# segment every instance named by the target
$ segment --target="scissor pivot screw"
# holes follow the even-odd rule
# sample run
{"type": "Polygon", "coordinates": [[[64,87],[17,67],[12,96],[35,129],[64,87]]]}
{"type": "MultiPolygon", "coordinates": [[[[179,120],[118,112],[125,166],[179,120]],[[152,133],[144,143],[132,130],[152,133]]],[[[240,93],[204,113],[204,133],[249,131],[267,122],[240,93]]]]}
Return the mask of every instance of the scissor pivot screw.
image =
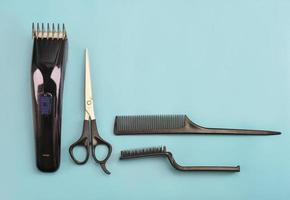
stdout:
{"type": "Polygon", "coordinates": [[[91,105],[91,100],[88,100],[87,103],[87,105],[91,105]]]}

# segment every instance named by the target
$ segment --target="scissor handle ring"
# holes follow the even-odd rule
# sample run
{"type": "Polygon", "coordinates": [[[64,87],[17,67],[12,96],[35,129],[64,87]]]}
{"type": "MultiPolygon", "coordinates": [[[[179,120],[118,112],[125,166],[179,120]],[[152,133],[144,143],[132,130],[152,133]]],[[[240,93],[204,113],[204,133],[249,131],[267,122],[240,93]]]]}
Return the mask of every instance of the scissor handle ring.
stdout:
{"type": "Polygon", "coordinates": [[[105,173],[110,174],[110,173],[106,167],[106,163],[109,158],[110,157],[112,152],[112,148],[111,144],[110,144],[102,139],[102,138],[94,136],[93,138],[94,142],[95,143],[91,146],[92,150],[92,156],[96,163],[100,164],[100,165],[105,173]],[[106,157],[104,159],[100,160],[96,157],[95,150],[97,146],[100,146],[98,145],[102,145],[106,146],[106,147],[108,151],[106,157]]]}
{"type": "Polygon", "coordinates": [[[69,148],[69,153],[72,159],[76,164],[80,165],[84,164],[88,161],[89,157],[89,151],[88,138],[86,137],[81,137],[78,141],[72,144],[69,148]],[[74,155],[74,151],[73,151],[75,147],[84,147],[86,150],[86,156],[84,160],[82,161],[78,160],[74,155]]]}
{"type": "Polygon", "coordinates": [[[98,142],[94,145],[92,145],[92,155],[95,161],[101,164],[101,163],[105,163],[109,158],[112,152],[112,148],[111,144],[110,144],[102,139],[103,138],[99,138],[95,137],[94,140],[95,140],[98,142]],[[100,145],[102,145],[106,146],[106,147],[108,150],[106,157],[103,159],[101,159],[101,160],[96,157],[95,152],[96,147],[100,145]]]}

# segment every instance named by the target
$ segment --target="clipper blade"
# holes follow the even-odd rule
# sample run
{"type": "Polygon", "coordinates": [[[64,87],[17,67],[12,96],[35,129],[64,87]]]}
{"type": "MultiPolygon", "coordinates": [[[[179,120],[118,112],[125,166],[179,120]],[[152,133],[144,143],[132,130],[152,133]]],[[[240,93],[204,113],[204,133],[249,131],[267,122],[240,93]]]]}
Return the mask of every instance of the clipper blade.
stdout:
{"type": "Polygon", "coordinates": [[[63,39],[63,40],[67,39],[67,33],[64,24],[60,25],[58,22],[56,25],[53,23],[52,24],[48,23],[47,22],[45,27],[44,23],[36,23],[32,23],[32,36],[33,38],[48,39],[63,39]]]}

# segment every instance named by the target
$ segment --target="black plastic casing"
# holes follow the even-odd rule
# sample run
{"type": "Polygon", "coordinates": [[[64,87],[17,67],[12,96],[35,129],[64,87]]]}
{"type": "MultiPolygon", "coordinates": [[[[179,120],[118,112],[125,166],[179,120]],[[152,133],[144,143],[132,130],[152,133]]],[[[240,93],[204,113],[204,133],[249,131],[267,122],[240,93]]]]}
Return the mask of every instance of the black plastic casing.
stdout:
{"type": "Polygon", "coordinates": [[[36,149],[36,164],[39,170],[46,172],[54,172],[59,168],[60,162],[61,140],[61,128],[62,106],[63,87],[65,71],[65,66],[67,55],[67,39],[65,38],[60,39],[44,38],[34,38],[34,43],[32,61],[31,71],[32,95],[33,111],[34,129],[36,149]]]}

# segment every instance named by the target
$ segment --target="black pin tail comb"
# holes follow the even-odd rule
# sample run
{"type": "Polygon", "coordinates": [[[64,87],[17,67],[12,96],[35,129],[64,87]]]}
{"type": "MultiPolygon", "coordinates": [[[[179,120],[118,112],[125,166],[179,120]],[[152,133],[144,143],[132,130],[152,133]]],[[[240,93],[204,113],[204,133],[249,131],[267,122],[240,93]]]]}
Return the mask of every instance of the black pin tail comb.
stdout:
{"type": "Polygon", "coordinates": [[[276,131],[258,130],[229,129],[213,128],[208,128],[200,126],[194,123],[185,115],[140,115],[138,116],[116,116],[115,120],[114,131],[115,135],[130,135],[153,134],[199,134],[236,135],[277,135],[282,133],[276,131]]]}
{"type": "Polygon", "coordinates": [[[37,166],[41,171],[50,172],[58,169],[60,162],[61,118],[63,86],[66,60],[67,54],[67,34],[63,23],[62,29],[59,24],[55,25],[46,24],[46,28],[43,23],[41,24],[37,23],[36,26],[33,22],[32,27],[32,33],[34,42],[33,46],[33,50],[31,70],[32,95],[33,107],[34,128],[36,144],[36,158],[37,166]]]}
{"type": "Polygon", "coordinates": [[[161,147],[154,147],[142,149],[129,150],[125,150],[121,151],[121,153],[120,160],[129,159],[144,157],[167,157],[169,161],[173,168],[180,171],[206,171],[235,172],[239,172],[240,170],[240,166],[230,167],[232,166],[182,166],[177,163],[173,157],[172,153],[168,151],[167,151],[165,146],[161,147]]]}

